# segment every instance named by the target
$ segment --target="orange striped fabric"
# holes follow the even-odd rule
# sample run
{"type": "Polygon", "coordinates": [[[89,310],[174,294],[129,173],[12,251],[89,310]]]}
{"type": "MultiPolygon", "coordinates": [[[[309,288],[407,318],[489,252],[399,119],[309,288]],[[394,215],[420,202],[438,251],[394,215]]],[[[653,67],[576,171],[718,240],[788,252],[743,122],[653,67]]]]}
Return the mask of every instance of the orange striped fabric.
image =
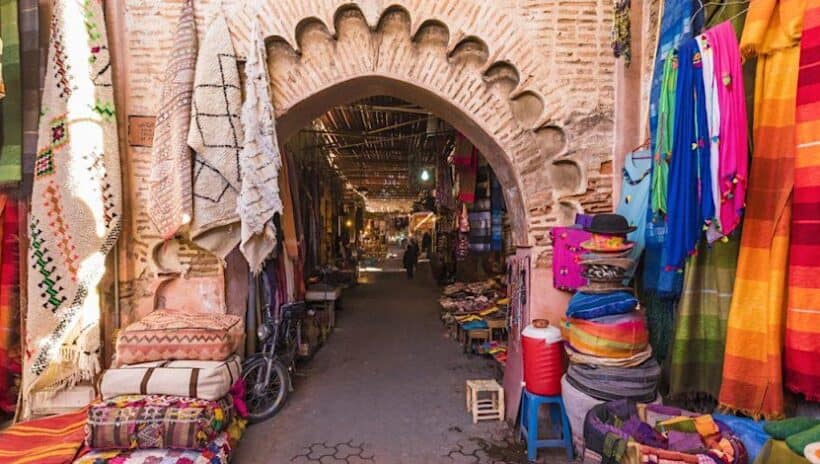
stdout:
{"type": "Polygon", "coordinates": [[[83,445],[85,437],[85,426],[87,418],[87,410],[83,409],[76,412],[16,424],[0,432],[0,464],[58,464],[71,463],[78,454],[83,445]]]}
{"type": "Polygon", "coordinates": [[[783,376],[782,372],[783,336],[786,308],[787,266],[791,217],[791,201],[794,173],[795,145],[795,104],[800,54],[800,37],[805,0],[752,0],[741,40],[741,49],[746,56],[758,55],[755,86],[754,143],[745,216],[735,285],[729,316],[722,382],[719,400],[724,409],[742,412],[753,417],[777,418],[783,415],[783,376]]]}
{"type": "Polygon", "coordinates": [[[797,96],[796,123],[796,160],[794,180],[794,194],[789,265],[789,301],[786,321],[784,366],[786,387],[814,401],[820,400],[820,364],[817,360],[820,355],[820,280],[817,276],[820,271],[820,0],[809,0],[804,17],[797,96]]]}

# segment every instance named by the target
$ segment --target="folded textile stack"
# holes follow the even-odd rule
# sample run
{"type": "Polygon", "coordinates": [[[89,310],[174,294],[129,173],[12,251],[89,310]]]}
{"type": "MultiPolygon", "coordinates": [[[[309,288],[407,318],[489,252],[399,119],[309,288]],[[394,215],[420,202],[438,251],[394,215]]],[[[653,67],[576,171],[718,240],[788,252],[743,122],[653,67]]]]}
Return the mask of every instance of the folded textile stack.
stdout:
{"type": "Polygon", "coordinates": [[[615,214],[600,214],[593,217],[591,224],[584,229],[593,235],[591,239],[580,245],[588,251],[580,260],[587,283],[569,301],[564,328],[565,347],[570,362],[565,381],[580,392],[595,400],[608,401],[623,399],[645,402],[655,401],[661,369],[652,356],[644,315],[638,309],[638,301],[632,290],[623,284],[627,273],[634,263],[628,256],[633,243],[625,240],[626,234],[634,230],[623,217],[615,214]]]}
{"type": "Polygon", "coordinates": [[[241,383],[241,361],[237,351],[244,341],[243,321],[239,316],[159,310],[122,330],[117,337],[115,366],[104,373],[100,385],[102,399],[90,405],[86,430],[86,444],[92,451],[77,461],[86,464],[114,461],[121,463],[212,463],[229,462],[232,447],[241,435],[244,425],[240,412],[244,411],[241,383]]]}
{"type": "Polygon", "coordinates": [[[470,226],[469,235],[469,248],[471,252],[478,253],[488,252],[491,250],[492,224],[491,198],[490,175],[490,169],[488,165],[478,166],[475,193],[475,199],[474,203],[470,205],[468,217],[470,226]]]}
{"type": "Polygon", "coordinates": [[[669,406],[636,403],[628,400],[619,400],[594,406],[587,414],[584,423],[585,450],[583,463],[588,464],[604,462],[621,463],[635,463],[662,462],[671,464],[715,462],[729,464],[748,462],[748,454],[743,443],[730,427],[710,415],[700,415],[669,406]]]}
{"type": "Polygon", "coordinates": [[[820,451],[820,419],[805,417],[794,417],[784,420],[767,422],[763,428],[769,438],[755,461],[755,464],[801,464],[814,463],[820,461],[819,449],[820,451]]]}

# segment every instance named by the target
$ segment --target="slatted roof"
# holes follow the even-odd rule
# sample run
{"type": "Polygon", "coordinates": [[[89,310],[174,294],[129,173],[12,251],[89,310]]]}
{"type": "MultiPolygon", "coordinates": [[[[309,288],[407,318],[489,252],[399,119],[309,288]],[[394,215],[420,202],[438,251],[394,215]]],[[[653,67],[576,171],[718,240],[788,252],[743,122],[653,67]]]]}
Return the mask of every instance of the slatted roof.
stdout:
{"type": "Polygon", "coordinates": [[[396,200],[406,204],[410,200],[417,198],[420,190],[434,187],[434,168],[438,157],[445,157],[451,149],[454,137],[454,129],[422,107],[392,97],[378,96],[335,107],[313,122],[312,127],[304,129],[316,143],[316,148],[322,151],[351,186],[371,200],[396,200]],[[421,170],[427,168],[432,178],[426,182],[421,181],[421,170]]]}

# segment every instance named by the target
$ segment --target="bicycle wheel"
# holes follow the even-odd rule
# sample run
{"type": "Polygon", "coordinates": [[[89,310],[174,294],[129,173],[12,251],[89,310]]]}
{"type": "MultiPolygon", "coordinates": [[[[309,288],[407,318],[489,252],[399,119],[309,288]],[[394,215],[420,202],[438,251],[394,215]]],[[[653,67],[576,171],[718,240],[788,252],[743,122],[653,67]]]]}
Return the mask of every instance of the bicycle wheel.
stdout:
{"type": "Polygon", "coordinates": [[[265,376],[268,362],[262,357],[256,357],[245,362],[242,376],[246,386],[246,403],[248,411],[248,419],[250,423],[257,423],[269,419],[278,413],[284,405],[287,399],[290,387],[290,380],[287,368],[278,360],[273,361],[269,382],[265,383],[265,376]]]}

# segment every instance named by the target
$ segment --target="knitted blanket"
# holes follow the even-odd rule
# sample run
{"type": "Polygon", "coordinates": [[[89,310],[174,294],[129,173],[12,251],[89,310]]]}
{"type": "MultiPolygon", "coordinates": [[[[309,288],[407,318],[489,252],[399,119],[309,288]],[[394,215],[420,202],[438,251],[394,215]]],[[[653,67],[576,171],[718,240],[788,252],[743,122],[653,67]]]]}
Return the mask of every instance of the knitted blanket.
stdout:
{"type": "Polygon", "coordinates": [[[244,146],[239,157],[242,182],[237,204],[237,212],[241,219],[241,239],[240,248],[254,274],[260,273],[265,258],[273,251],[277,243],[275,228],[272,221],[275,214],[282,212],[283,206],[279,193],[278,176],[281,165],[281,157],[276,132],[269,77],[266,65],[266,50],[258,23],[255,23],[251,38],[252,42],[246,64],[245,101],[242,107],[241,117],[244,130],[244,146]]]}
{"type": "Polygon", "coordinates": [[[799,44],[805,1],[779,2],[772,0],[751,2],[740,47],[746,56],[758,54],[754,118],[754,149],[747,195],[747,215],[744,221],[736,278],[729,317],[722,381],[719,402],[728,409],[754,417],[775,418],[783,414],[782,366],[783,329],[786,306],[786,280],[791,214],[791,199],[794,175],[795,137],[795,104],[800,54],[799,44]]]}
{"type": "Polygon", "coordinates": [[[111,78],[111,70],[102,1],[56,0],[54,4],[46,75],[39,128],[39,148],[35,167],[29,230],[28,302],[23,383],[23,397],[28,398],[33,391],[56,390],[72,386],[81,380],[92,380],[99,371],[100,319],[97,287],[106,270],[105,257],[115,244],[121,228],[121,183],[116,120],[111,78]]]}
{"type": "Polygon", "coordinates": [[[242,100],[237,60],[225,18],[219,14],[210,26],[202,42],[197,60],[192,101],[192,118],[187,142],[194,151],[193,194],[193,219],[191,225],[190,237],[193,242],[223,259],[236,247],[240,240],[236,202],[240,187],[239,154],[242,147],[243,135],[239,116],[242,100]]]}
{"type": "Polygon", "coordinates": [[[187,141],[191,115],[191,100],[194,82],[194,71],[196,63],[197,41],[194,15],[191,0],[184,3],[174,36],[175,45],[172,49],[166,67],[162,94],[154,132],[148,188],[148,214],[163,239],[168,240],[183,226],[190,222],[193,208],[191,194],[191,156],[187,141]]]}
{"type": "Polygon", "coordinates": [[[1,0],[0,5],[0,37],[2,37],[2,77],[0,83],[3,87],[2,91],[4,95],[2,102],[2,149],[0,153],[0,184],[20,182],[21,178],[22,134],[22,109],[20,43],[18,23],[18,0],[1,0]]]}
{"type": "Polygon", "coordinates": [[[820,85],[820,0],[811,0],[805,15],[801,46],[800,68],[798,77],[796,126],[797,144],[794,178],[793,208],[788,281],[788,308],[786,316],[785,353],[785,385],[792,391],[803,394],[811,401],[820,401],[820,368],[817,360],[820,355],[820,285],[816,276],[820,270],[820,85]]]}

